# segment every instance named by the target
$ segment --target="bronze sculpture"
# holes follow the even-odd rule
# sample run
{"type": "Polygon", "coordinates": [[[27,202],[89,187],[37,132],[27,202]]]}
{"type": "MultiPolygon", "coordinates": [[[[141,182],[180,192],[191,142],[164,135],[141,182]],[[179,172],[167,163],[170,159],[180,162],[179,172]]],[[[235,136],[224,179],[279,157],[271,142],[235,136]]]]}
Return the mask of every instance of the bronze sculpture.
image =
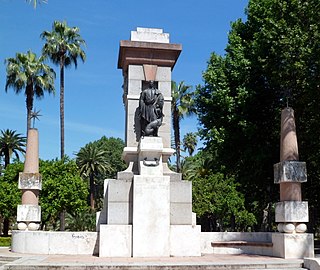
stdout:
{"type": "Polygon", "coordinates": [[[158,130],[162,123],[163,115],[163,111],[164,99],[162,94],[155,86],[154,81],[149,81],[149,87],[143,90],[140,95],[139,104],[139,112],[141,128],[141,136],[158,136],[158,130]]]}

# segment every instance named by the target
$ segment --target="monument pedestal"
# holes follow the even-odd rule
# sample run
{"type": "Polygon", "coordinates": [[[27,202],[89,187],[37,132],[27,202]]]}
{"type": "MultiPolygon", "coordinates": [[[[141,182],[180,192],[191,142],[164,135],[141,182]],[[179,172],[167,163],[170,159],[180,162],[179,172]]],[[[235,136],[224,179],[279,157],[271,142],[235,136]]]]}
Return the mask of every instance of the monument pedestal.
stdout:
{"type": "Polygon", "coordinates": [[[162,158],[164,150],[161,137],[145,137],[140,140],[136,153],[136,158],[140,175],[133,175],[133,179],[121,180],[105,180],[105,195],[104,208],[100,214],[98,227],[100,231],[99,257],[157,257],[180,256],[201,256],[200,234],[201,228],[192,223],[192,189],[191,182],[179,180],[175,182],[169,175],[164,175],[162,158]]]}
{"type": "Polygon", "coordinates": [[[272,233],[273,252],[273,256],[287,259],[292,258],[302,258],[309,257],[314,258],[314,245],[313,234],[303,233],[296,234],[284,233],[272,233]]]}

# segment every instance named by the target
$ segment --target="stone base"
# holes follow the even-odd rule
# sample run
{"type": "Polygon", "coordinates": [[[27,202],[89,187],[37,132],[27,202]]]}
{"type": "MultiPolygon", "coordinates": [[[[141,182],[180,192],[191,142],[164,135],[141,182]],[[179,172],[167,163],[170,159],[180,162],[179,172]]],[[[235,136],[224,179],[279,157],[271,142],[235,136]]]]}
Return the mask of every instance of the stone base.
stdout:
{"type": "Polygon", "coordinates": [[[99,257],[132,257],[132,225],[100,225],[100,234],[99,253],[99,257]]]}
{"type": "Polygon", "coordinates": [[[15,253],[31,254],[74,255],[93,255],[98,253],[98,246],[99,248],[98,239],[98,234],[95,232],[60,232],[38,231],[34,232],[28,231],[20,231],[14,230],[12,233],[11,251],[15,253]]]}
{"type": "Polygon", "coordinates": [[[201,230],[201,226],[181,225],[170,225],[170,256],[201,256],[200,236],[201,230]]]}
{"type": "Polygon", "coordinates": [[[314,243],[313,234],[294,234],[276,233],[272,233],[273,252],[273,256],[287,259],[288,258],[300,258],[309,257],[314,258],[314,243]]]}

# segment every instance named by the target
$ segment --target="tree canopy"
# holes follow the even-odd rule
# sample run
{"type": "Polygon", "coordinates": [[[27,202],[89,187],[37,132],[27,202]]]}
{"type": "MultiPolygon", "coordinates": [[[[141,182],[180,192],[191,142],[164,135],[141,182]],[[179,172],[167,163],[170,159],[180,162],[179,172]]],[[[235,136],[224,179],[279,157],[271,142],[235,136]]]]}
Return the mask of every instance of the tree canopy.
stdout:
{"type": "Polygon", "coordinates": [[[117,173],[118,172],[123,170],[127,167],[122,159],[122,153],[124,146],[124,142],[119,138],[108,137],[103,136],[99,140],[91,142],[82,147],[77,154],[76,162],[84,180],[89,180],[90,186],[90,204],[92,209],[95,208],[95,204],[97,203],[97,207],[98,209],[102,207],[103,191],[104,180],[108,178],[115,178],[117,173]]]}
{"type": "Polygon", "coordinates": [[[189,116],[194,113],[194,106],[193,93],[190,85],[186,85],[183,81],[178,84],[174,81],[172,81],[171,86],[171,90],[172,100],[171,102],[172,124],[174,136],[174,145],[176,152],[176,167],[177,173],[181,171],[181,151],[180,130],[180,122],[185,116],[189,116]]]}
{"type": "Polygon", "coordinates": [[[19,94],[23,89],[25,90],[27,114],[27,132],[31,126],[31,113],[33,108],[34,98],[38,98],[39,99],[43,97],[45,91],[49,93],[54,93],[54,85],[55,73],[52,68],[45,64],[43,55],[38,58],[36,54],[29,50],[26,54],[22,53],[16,53],[16,57],[8,58],[4,61],[7,65],[6,69],[7,73],[5,89],[7,92],[9,88],[13,88],[16,94],[19,94]]]}
{"type": "Polygon", "coordinates": [[[316,165],[320,160],[319,148],[320,118],[319,104],[320,100],[319,82],[320,68],[320,40],[319,23],[320,6],[318,1],[312,0],[250,0],[247,10],[247,21],[238,20],[232,24],[225,55],[221,56],[214,53],[210,57],[206,71],[203,73],[204,85],[197,87],[196,102],[199,119],[201,125],[200,136],[204,140],[205,150],[214,162],[215,167],[223,166],[226,173],[234,175],[236,180],[241,184],[240,189],[246,196],[247,206],[254,210],[257,217],[261,221],[263,209],[270,203],[278,201],[278,186],[273,184],[273,164],[279,162],[279,147],[280,115],[281,109],[288,105],[293,107],[296,113],[298,139],[301,160],[307,161],[308,173],[307,194],[313,215],[315,217],[315,203],[319,197],[314,191],[319,188],[320,171],[316,165]]]}
{"type": "Polygon", "coordinates": [[[43,183],[43,187],[40,193],[40,203],[42,210],[42,227],[52,223],[54,230],[57,225],[56,223],[61,212],[65,211],[71,215],[75,215],[86,210],[87,208],[87,202],[88,190],[87,185],[81,178],[75,161],[69,160],[67,158],[62,160],[40,161],[40,172],[42,175],[43,183]]]}
{"type": "Polygon", "coordinates": [[[5,168],[10,164],[10,160],[13,154],[14,154],[17,160],[19,160],[19,153],[25,154],[26,139],[25,137],[13,130],[5,129],[7,130],[1,130],[0,139],[0,156],[4,156],[4,168],[5,168]]]}

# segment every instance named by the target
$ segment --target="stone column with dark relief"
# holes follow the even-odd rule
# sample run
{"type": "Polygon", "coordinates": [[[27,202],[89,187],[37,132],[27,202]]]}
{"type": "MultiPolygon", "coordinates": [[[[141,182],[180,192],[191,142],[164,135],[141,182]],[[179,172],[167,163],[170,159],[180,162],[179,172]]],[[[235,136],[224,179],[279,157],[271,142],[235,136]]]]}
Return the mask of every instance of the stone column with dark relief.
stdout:
{"type": "Polygon", "coordinates": [[[280,185],[280,202],[276,203],[275,210],[275,221],[279,224],[277,226],[279,233],[272,233],[273,252],[273,256],[285,258],[297,258],[314,257],[314,245],[313,234],[306,233],[307,229],[306,223],[308,222],[308,205],[307,201],[302,201],[301,184],[307,181],[306,163],[299,161],[298,145],[297,140],[294,112],[292,108],[288,107],[282,110],[281,117],[281,130],[280,153],[280,162],[274,165],[274,183],[280,185]]]}
{"type": "Polygon", "coordinates": [[[308,204],[306,201],[302,201],[301,184],[307,181],[306,164],[307,163],[299,161],[298,147],[294,114],[294,110],[288,107],[282,110],[281,119],[281,131],[280,154],[280,163],[274,164],[274,182],[280,185],[280,201],[276,205],[276,221],[278,224],[278,228],[279,232],[290,233],[304,233],[307,229],[306,222],[308,222],[308,204]]]}
{"type": "Polygon", "coordinates": [[[18,230],[28,230],[33,231],[39,229],[41,218],[41,208],[38,204],[39,200],[39,191],[42,187],[42,181],[41,175],[39,172],[39,152],[38,129],[31,129],[28,131],[27,142],[27,146],[24,167],[24,171],[19,174],[19,181],[18,185],[22,192],[22,203],[17,208],[17,214],[18,230]]]}

